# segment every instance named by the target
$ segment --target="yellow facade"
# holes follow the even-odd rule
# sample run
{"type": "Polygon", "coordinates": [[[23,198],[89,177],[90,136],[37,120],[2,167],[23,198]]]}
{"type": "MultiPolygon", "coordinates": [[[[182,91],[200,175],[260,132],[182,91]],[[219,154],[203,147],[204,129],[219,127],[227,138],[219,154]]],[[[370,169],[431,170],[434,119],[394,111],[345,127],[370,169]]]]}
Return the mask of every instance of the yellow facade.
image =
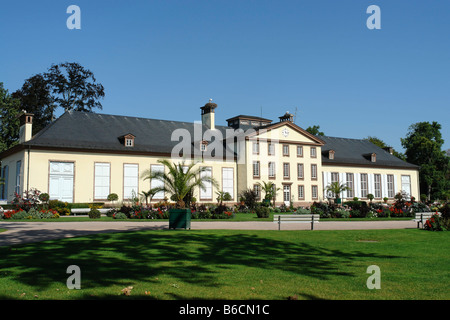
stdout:
{"type": "MultiPolygon", "coordinates": [[[[368,193],[375,194],[375,201],[380,201],[386,197],[392,202],[394,194],[406,189],[411,196],[419,199],[419,185],[418,170],[413,168],[390,167],[373,164],[360,165],[323,163],[322,153],[325,142],[319,138],[310,134],[290,121],[281,121],[246,133],[236,158],[232,157],[226,161],[222,158],[197,161],[197,165],[209,168],[209,172],[218,183],[217,187],[212,186],[205,191],[195,190],[194,197],[201,203],[216,203],[217,191],[225,191],[231,194],[233,203],[239,202],[239,194],[246,189],[258,190],[261,200],[265,196],[258,185],[272,181],[279,190],[276,197],[276,205],[293,203],[294,206],[307,206],[316,201],[326,201],[328,196],[324,189],[334,180],[345,184],[351,176],[354,193],[342,194],[344,200],[357,197],[366,201],[368,193]]],[[[42,192],[49,193],[50,197],[69,202],[82,203],[105,202],[108,194],[116,193],[121,201],[127,202],[133,194],[138,196],[141,192],[150,190],[155,182],[142,178],[145,171],[161,169],[160,159],[171,160],[170,155],[145,152],[136,152],[131,148],[119,153],[105,150],[101,152],[85,148],[77,150],[72,146],[46,148],[29,146],[10,150],[3,154],[2,165],[2,176],[7,178],[7,185],[3,189],[7,191],[7,200],[11,201],[16,190],[19,194],[34,187],[42,192]],[[55,188],[59,192],[56,197],[55,188]]],[[[32,126],[27,124],[22,131],[26,141],[32,126]]],[[[152,202],[160,201],[171,195],[158,194],[152,202]]],[[[203,120],[214,120],[214,113],[206,113],[203,120]]]]}

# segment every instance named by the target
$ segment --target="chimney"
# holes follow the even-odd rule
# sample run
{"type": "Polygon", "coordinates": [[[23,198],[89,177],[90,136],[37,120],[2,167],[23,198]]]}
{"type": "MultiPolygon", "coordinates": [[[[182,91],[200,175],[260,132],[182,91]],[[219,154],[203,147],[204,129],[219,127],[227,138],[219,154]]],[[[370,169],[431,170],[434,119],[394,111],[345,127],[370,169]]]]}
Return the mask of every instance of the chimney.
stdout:
{"type": "Polygon", "coordinates": [[[23,143],[28,141],[31,140],[32,136],[32,122],[34,114],[23,111],[21,115],[19,117],[20,124],[19,135],[19,143],[23,143]]]}
{"type": "Polygon", "coordinates": [[[202,107],[201,108],[202,124],[207,126],[209,130],[210,129],[214,130],[215,128],[215,113],[214,109],[217,108],[217,104],[213,103],[211,98],[208,103],[207,103],[202,107]]]}
{"type": "Polygon", "coordinates": [[[393,148],[391,147],[387,147],[383,148],[383,149],[388,152],[392,155],[393,155],[393,148]]]}
{"type": "Polygon", "coordinates": [[[283,116],[279,117],[280,121],[281,122],[286,122],[284,121],[293,122],[293,118],[294,116],[287,111],[283,116]]]}

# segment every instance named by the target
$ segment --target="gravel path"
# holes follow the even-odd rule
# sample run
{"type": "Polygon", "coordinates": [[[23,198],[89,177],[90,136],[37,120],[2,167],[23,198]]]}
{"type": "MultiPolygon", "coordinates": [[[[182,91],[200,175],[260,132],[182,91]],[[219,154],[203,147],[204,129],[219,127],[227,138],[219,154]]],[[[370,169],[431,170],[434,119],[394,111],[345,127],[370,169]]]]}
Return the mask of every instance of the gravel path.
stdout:
{"type": "MultiPolygon", "coordinates": [[[[97,221],[75,222],[20,222],[2,221],[0,224],[0,229],[8,229],[4,232],[0,232],[0,247],[49,240],[81,236],[90,234],[127,231],[152,230],[168,229],[168,221],[156,222],[130,221],[121,221],[101,222],[97,221]]],[[[416,222],[410,220],[408,221],[323,221],[314,224],[314,230],[356,230],[379,229],[398,229],[417,228],[416,222]]],[[[249,222],[225,221],[209,222],[191,221],[191,230],[218,229],[249,230],[278,230],[278,224],[270,221],[249,222]]],[[[310,223],[281,223],[281,230],[310,230],[310,223]]]]}

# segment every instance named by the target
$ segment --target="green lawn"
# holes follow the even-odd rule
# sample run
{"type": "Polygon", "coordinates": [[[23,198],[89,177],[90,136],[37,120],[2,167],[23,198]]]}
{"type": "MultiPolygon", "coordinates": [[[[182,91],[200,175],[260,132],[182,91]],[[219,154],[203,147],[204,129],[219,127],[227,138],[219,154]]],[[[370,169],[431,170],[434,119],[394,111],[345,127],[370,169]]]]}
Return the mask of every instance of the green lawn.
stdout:
{"type": "Polygon", "coordinates": [[[283,300],[295,295],[300,299],[450,299],[450,279],[448,269],[450,258],[448,246],[450,232],[432,232],[416,229],[405,230],[301,231],[175,230],[146,231],[103,234],[17,246],[0,248],[0,299],[164,299],[260,299],[283,300]],[[66,286],[67,275],[66,270],[69,265],[78,265],[81,270],[81,290],[69,290],[66,286]],[[381,289],[369,290],[365,284],[369,276],[366,272],[369,265],[378,265],[381,271],[381,289]],[[121,290],[129,286],[133,287],[129,296],[124,296],[121,290]]]}

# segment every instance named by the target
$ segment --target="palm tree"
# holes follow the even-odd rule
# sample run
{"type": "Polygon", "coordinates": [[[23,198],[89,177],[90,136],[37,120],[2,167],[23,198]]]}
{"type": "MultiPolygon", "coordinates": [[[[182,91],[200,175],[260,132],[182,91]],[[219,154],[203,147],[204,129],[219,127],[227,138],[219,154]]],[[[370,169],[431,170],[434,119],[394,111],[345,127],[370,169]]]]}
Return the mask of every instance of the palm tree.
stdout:
{"type": "Polygon", "coordinates": [[[167,160],[163,160],[158,160],[158,162],[164,165],[165,169],[164,171],[151,172],[150,170],[145,171],[142,176],[144,180],[149,179],[153,179],[161,181],[164,185],[160,187],[152,188],[158,192],[163,191],[169,193],[176,202],[176,208],[185,208],[185,197],[197,187],[201,187],[202,191],[206,189],[205,183],[210,183],[215,186],[219,185],[213,177],[200,174],[208,169],[205,167],[201,167],[194,169],[196,163],[186,164],[184,162],[177,164],[173,164],[167,160]]]}
{"type": "Polygon", "coordinates": [[[336,202],[340,197],[340,193],[344,191],[350,190],[352,189],[345,184],[346,183],[341,184],[338,182],[332,182],[326,187],[326,191],[329,192],[331,192],[335,197],[336,202]]]}
{"type": "Polygon", "coordinates": [[[270,182],[264,182],[263,180],[263,183],[257,183],[261,186],[261,190],[265,193],[265,199],[269,200],[269,204],[271,199],[273,199],[275,203],[275,197],[278,190],[279,192],[280,188],[276,188],[273,182],[269,181],[270,182]]]}
{"type": "Polygon", "coordinates": [[[145,200],[146,205],[148,208],[148,203],[149,203],[148,199],[150,198],[150,202],[151,202],[153,197],[159,192],[160,192],[159,188],[153,188],[146,192],[144,191],[141,192],[141,199],[144,200],[145,200]]]}

